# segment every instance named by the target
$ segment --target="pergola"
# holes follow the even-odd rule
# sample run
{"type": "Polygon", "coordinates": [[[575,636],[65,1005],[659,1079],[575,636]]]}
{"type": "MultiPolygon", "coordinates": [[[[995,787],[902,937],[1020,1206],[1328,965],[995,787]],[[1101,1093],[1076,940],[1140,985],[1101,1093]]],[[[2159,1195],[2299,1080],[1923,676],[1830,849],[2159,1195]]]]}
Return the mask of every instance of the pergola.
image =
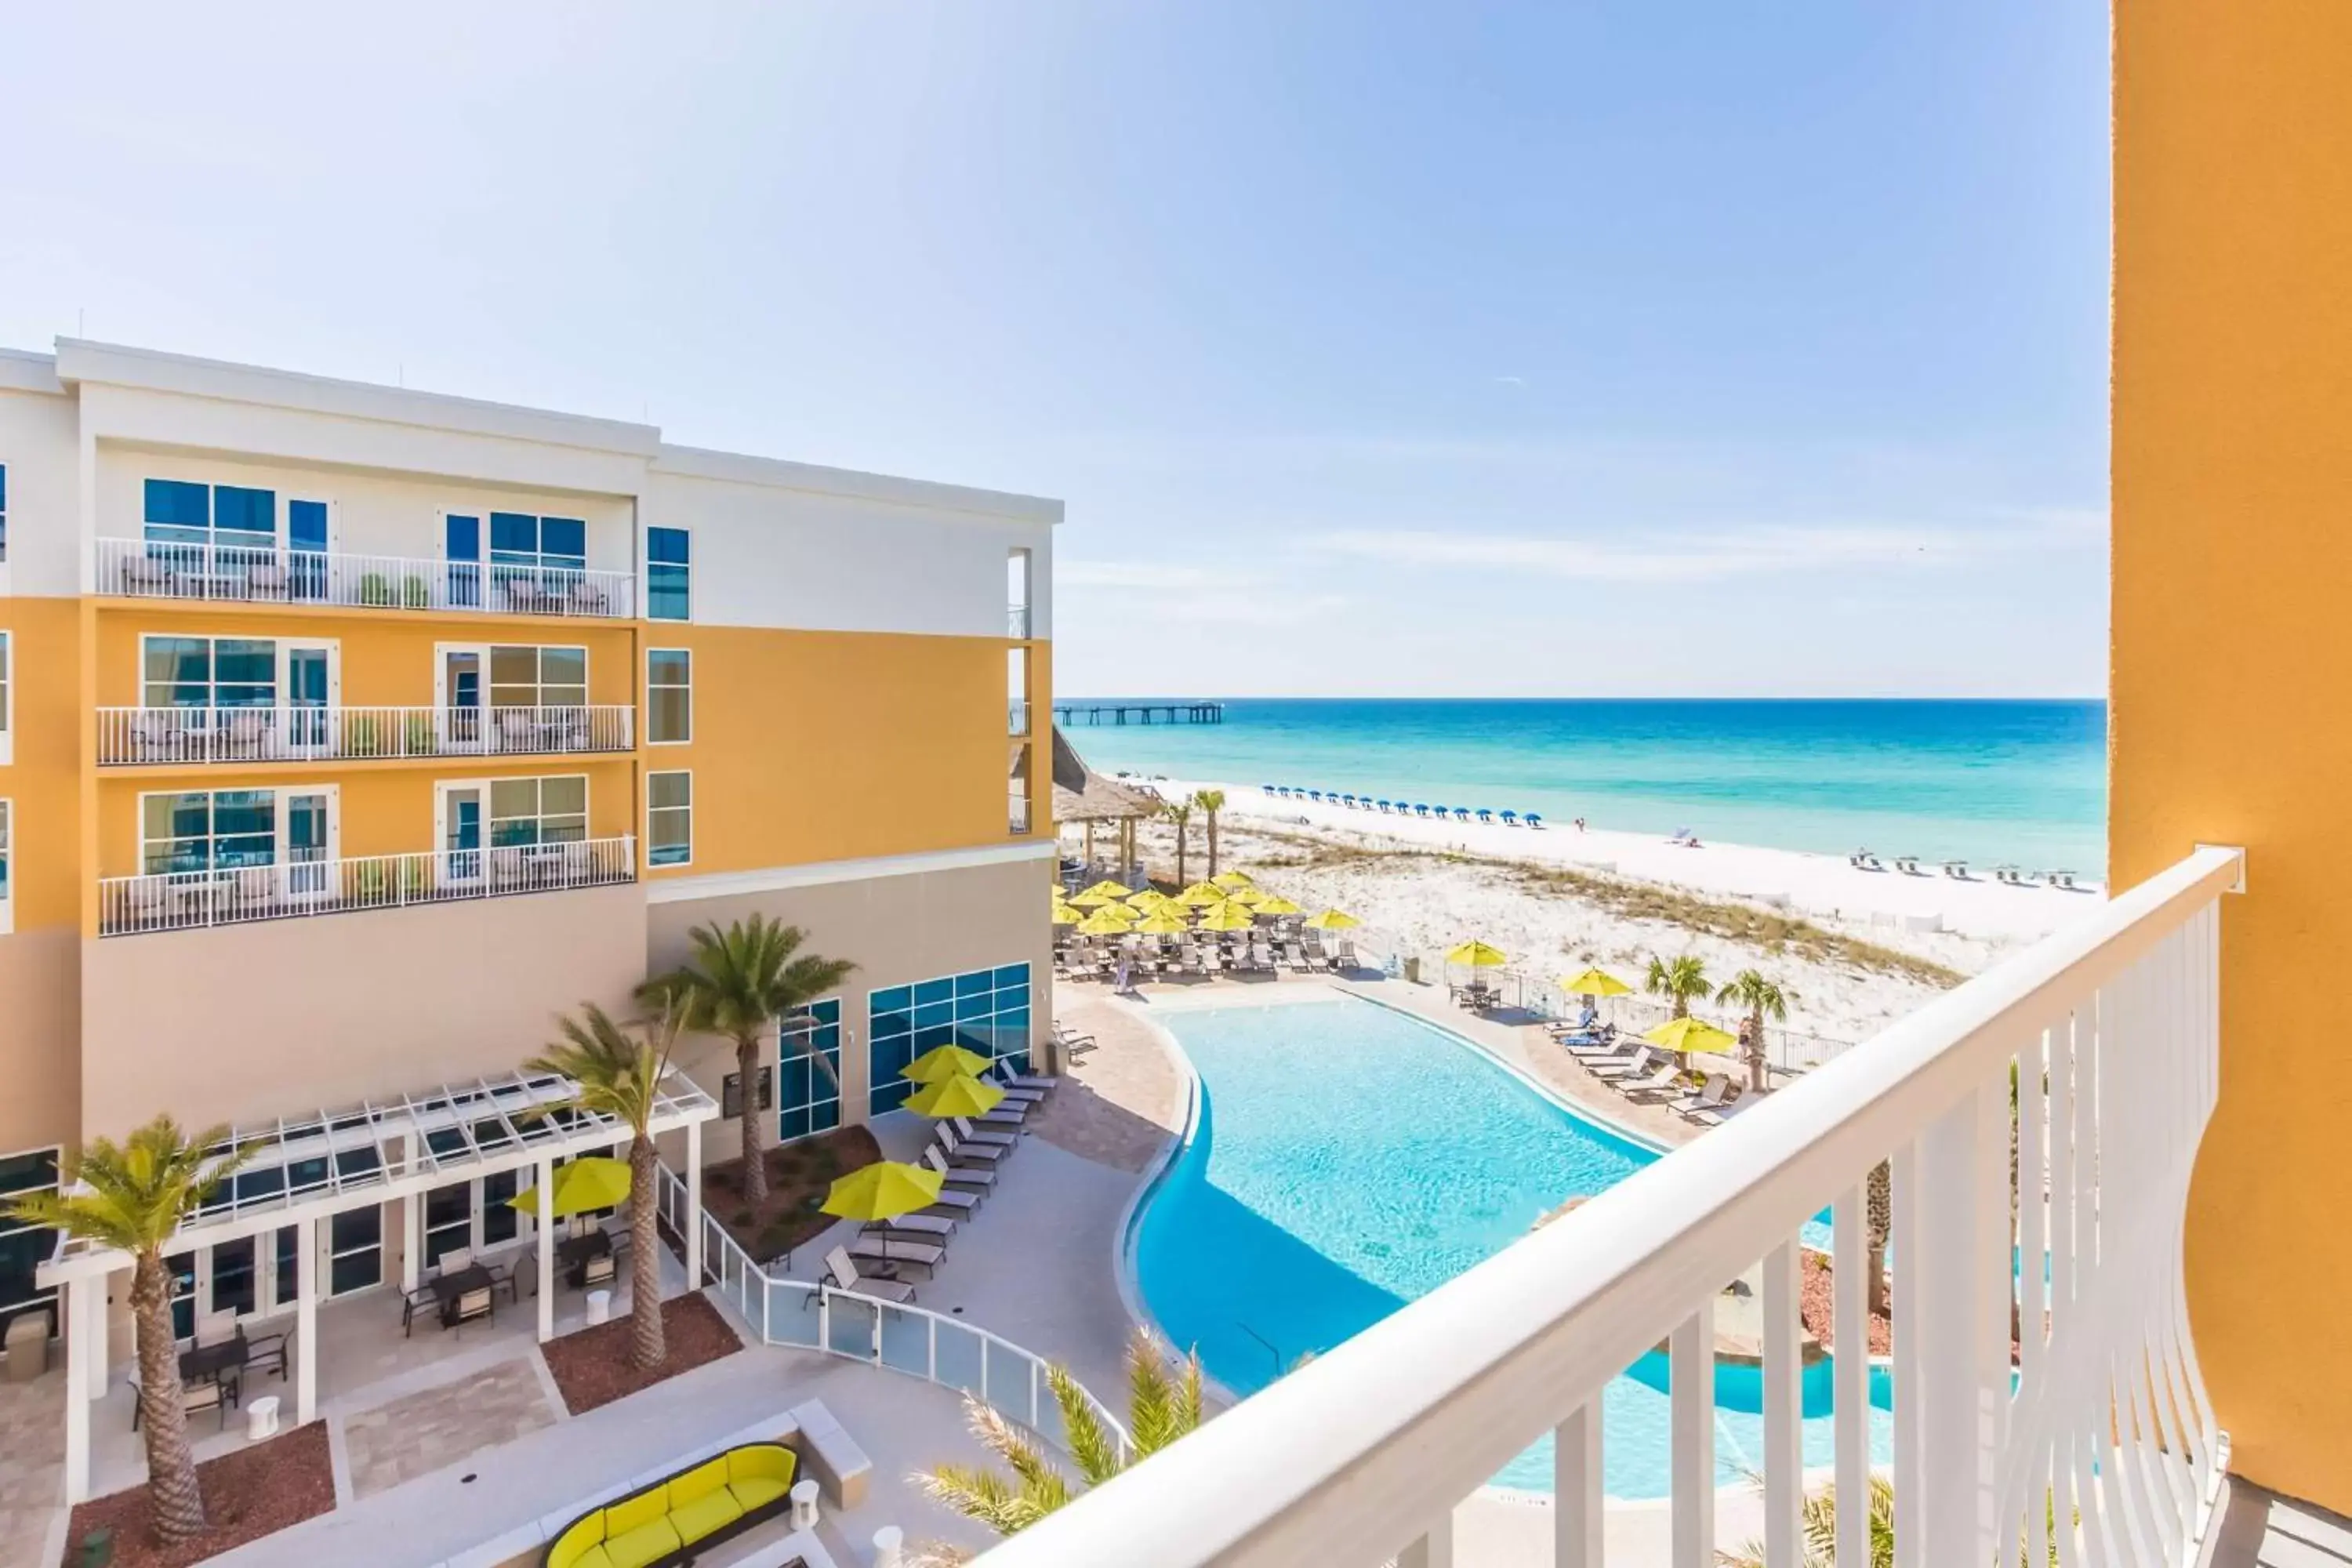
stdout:
{"type": "MultiPolygon", "coordinates": [[[[316,1416],[317,1225],[338,1213],[417,1194],[456,1182],[535,1166],[538,1337],[554,1337],[554,1169],[560,1162],[609,1148],[632,1135],[625,1122],[574,1105],[575,1085],[562,1075],[518,1071],[234,1129],[215,1153],[250,1150],[250,1158],[183,1226],[164,1248],[165,1256],[296,1227],[297,1322],[291,1346],[298,1426],[316,1416]]],[[[89,1404],[104,1397],[108,1384],[108,1277],[133,1266],[131,1254],[60,1234],[56,1249],[37,1273],[42,1287],[58,1289],[67,1353],[66,1479],[69,1502],[87,1500],[89,1481],[89,1404]]],[[[702,1124],[719,1114],[716,1100],[674,1067],[663,1079],[650,1131],[656,1134],[683,1131],[687,1147],[683,1230],[688,1279],[701,1278],[700,1172],[702,1124]]],[[[415,1290],[423,1252],[421,1203],[406,1202],[401,1268],[403,1290],[415,1290]]],[[[631,1194],[632,1201],[653,1202],[653,1194],[631,1194]]]]}
{"type": "Polygon", "coordinates": [[[1094,837],[1097,823],[1114,823],[1118,833],[1121,867],[1132,866],[1137,860],[1135,824],[1158,815],[1162,804],[1155,795],[1119,784],[1090,770],[1056,725],[1052,734],[1053,818],[1055,823],[1077,823],[1083,826],[1085,857],[1090,864],[1094,856],[1094,837]]]}

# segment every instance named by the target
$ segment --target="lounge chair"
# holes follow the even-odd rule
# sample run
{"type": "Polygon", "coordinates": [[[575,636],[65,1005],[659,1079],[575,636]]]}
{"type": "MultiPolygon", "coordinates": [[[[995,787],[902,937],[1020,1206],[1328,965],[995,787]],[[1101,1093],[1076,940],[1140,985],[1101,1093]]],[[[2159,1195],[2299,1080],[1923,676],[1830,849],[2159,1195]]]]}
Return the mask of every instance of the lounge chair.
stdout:
{"type": "Polygon", "coordinates": [[[1001,1063],[982,1075],[981,1081],[1003,1091],[1008,1101],[1026,1105],[1035,1105],[1044,1101],[1050,1091],[1046,1089],[1020,1087],[1008,1076],[1001,1074],[1001,1063]]]}
{"type": "Polygon", "coordinates": [[[1672,1102],[1669,1108],[1685,1116],[1702,1111],[1713,1111],[1720,1109],[1738,1094],[1738,1087],[1727,1075],[1716,1071],[1707,1075],[1699,1092],[1672,1102]]]}
{"type": "Polygon", "coordinates": [[[950,1124],[940,1123],[941,1143],[951,1163],[969,1164],[982,1162],[993,1165],[1012,1152],[1009,1142],[981,1142],[961,1137],[950,1124]]]}
{"type": "Polygon", "coordinates": [[[1635,1050],[1632,1056],[1621,1065],[1600,1065],[1590,1068],[1593,1075],[1605,1080],[1631,1080],[1646,1075],[1653,1070],[1662,1058],[1671,1063],[1671,1058],[1666,1058],[1654,1047],[1644,1044],[1635,1050]]]}
{"type": "Polygon", "coordinates": [[[876,1297],[890,1301],[911,1304],[915,1300],[914,1287],[909,1283],[897,1279],[890,1270],[878,1270],[871,1276],[861,1275],[847,1251],[837,1246],[828,1250],[825,1260],[826,1269],[833,1284],[841,1289],[876,1297]]]}
{"type": "Polygon", "coordinates": [[[992,1169],[957,1166],[950,1163],[950,1152],[944,1144],[935,1143],[926,1147],[922,1156],[926,1163],[942,1174],[944,1193],[950,1185],[983,1193],[992,1188],[997,1176],[992,1169]]]}
{"type": "Polygon", "coordinates": [[[1305,972],[1307,966],[1304,947],[1299,943],[1293,942],[1283,943],[1281,951],[1282,961],[1295,972],[1305,972]]]}
{"type": "Polygon", "coordinates": [[[1023,1134],[1017,1131],[1008,1131],[999,1129],[981,1130],[976,1128],[969,1118],[951,1118],[950,1124],[961,1139],[969,1143],[996,1144],[1007,1147],[1013,1147],[1023,1134]]]}
{"type": "Polygon", "coordinates": [[[898,1233],[910,1239],[934,1238],[940,1243],[954,1234],[956,1222],[952,1217],[910,1213],[888,1219],[867,1222],[861,1226],[861,1235],[879,1235],[891,1239],[898,1233]]]}
{"type": "Polygon", "coordinates": [[[1031,1105],[1024,1101],[1015,1101],[1008,1098],[992,1109],[971,1120],[980,1126],[997,1128],[1018,1128],[1024,1124],[1031,1105]]]}
{"type": "Polygon", "coordinates": [[[1960,859],[1954,859],[1942,862],[1942,868],[1947,878],[1964,880],[1969,879],[1967,861],[1960,859]]]}
{"type": "Polygon", "coordinates": [[[1059,1086],[1061,1079],[1058,1076],[1029,1073],[1016,1073],[1005,1070],[1003,1061],[997,1063],[995,1081],[1004,1088],[1034,1091],[1051,1091],[1059,1086]]]}
{"type": "Polygon", "coordinates": [[[1675,1095],[1681,1088],[1683,1071],[1678,1062],[1666,1055],[1648,1076],[1619,1078],[1613,1080],[1613,1087],[1630,1098],[1645,1101],[1675,1095]]]}
{"type": "Polygon", "coordinates": [[[898,1240],[881,1236],[860,1235],[847,1248],[850,1258],[885,1261],[895,1267],[904,1266],[923,1268],[929,1274],[945,1258],[945,1247],[916,1240],[898,1240]]]}

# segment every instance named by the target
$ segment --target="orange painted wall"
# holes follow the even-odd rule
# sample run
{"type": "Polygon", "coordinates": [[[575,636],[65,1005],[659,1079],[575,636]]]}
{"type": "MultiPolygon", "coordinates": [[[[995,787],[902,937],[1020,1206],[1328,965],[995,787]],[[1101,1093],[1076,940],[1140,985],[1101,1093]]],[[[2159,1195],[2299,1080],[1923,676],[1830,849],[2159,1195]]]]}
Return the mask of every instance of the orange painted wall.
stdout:
{"type": "Polygon", "coordinates": [[[2237,1469],[2254,1482],[2352,1511],[2352,1352],[2335,1327],[2352,1291],[2352,1247],[2344,1241],[2352,1183],[2336,1081],[2345,1056],[2339,1029],[2310,1026],[2333,1011],[2332,984],[2352,950],[2352,844],[2343,805],[2352,786],[2352,631],[2344,587],[2352,574],[2352,7],[2337,0],[2178,0],[2116,7],[2111,866],[2119,886],[2140,880],[2205,840],[2247,847],[2249,891],[2223,908],[2221,1095],[2191,1193],[2187,1260],[2197,1350],[2237,1469]]]}
{"type": "Polygon", "coordinates": [[[79,601],[71,599],[0,597],[0,626],[11,636],[13,764],[0,767],[0,796],[13,800],[11,878],[16,931],[78,926],[79,919],[79,861],[75,829],[79,812],[79,601]]]}
{"type": "MultiPolygon", "coordinates": [[[[653,870],[652,877],[695,875],[981,846],[1008,841],[1004,642],[993,639],[655,625],[645,631],[647,648],[685,647],[694,651],[694,742],[685,745],[647,745],[646,770],[690,769],[694,774],[694,860],[690,867],[653,870]]],[[[1042,646],[1032,686],[1045,691],[1042,646]]]]}

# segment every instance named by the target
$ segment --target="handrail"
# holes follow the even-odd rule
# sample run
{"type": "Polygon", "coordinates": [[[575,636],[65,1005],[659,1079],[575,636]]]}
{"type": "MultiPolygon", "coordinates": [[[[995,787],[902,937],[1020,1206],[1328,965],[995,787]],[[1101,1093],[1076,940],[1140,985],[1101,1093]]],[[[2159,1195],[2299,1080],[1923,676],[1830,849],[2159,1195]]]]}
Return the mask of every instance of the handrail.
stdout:
{"type": "Polygon", "coordinates": [[[634,746],[635,709],[625,704],[472,707],[300,705],[240,707],[119,706],[96,709],[97,761],[101,766],[280,761],[335,761],[479,755],[573,754],[630,751],[634,746]]]}
{"type": "Polygon", "coordinates": [[[93,541],[95,589],[100,595],[596,618],[632,618],[636,613],[635,574],[562,563],[450,561],[281,547],[273,542],[249,545],[107,537],[93,541]]]}
{"type": "MultiPolygon", "coordinates": [[[[1892,1156],[1900,1284],[1895,1301],[1898,1561],[1983,1562],[2047,1550],[2045,1511],[2095,1537],[2091,1561],[2177,1562],[2209,1518],[2217,1438],[2189,1333],[2178,1250],[2189,1173],[2216,1083],[2218,897],[2240,884],[2242,854],[2209,847],[1901,1022],[1293,1373],[1190,1437],[991,1550],[986,1568],[1034,1568],[1114,1561],[1133,1568],[1444,1562],[1453,1508],[1549,1428],[1559,1443],[1559,1560],[1574,1568],[1599,1562],[1598,1398],[1608,1382],[1671,1331],[1675,1396],[1673,1517],[1678,1563],[1713,1560],[1712,1309],[1717,1292],[1765,1254],[1768,1405],[1786,1426],[1767,1433],[1767,1526],[1793,1550],[1801,1450],[1797,1443],[1795,1235],[1831,1199],[1840,1207],[1836,1277],[1859,1319],[1861,1182],[1892,1156]],[[2050,1198],[2020,1205],[2024,1256],[2050,1261],[2047,1343],[2030,1312],[2015,1391],[2006,1341],[2017,1275],[2004,1201],[2003,1083],[2022,1057],[2027,1112],[2019,1123],[2027,1193],[2050,1198]]],[[[1859,1412],[1840,1394],[1840,1532],[1859,1531],[1870,1458],[1859,1412]]]]}
{"type": "MultiPolygon", "coordinates": [[[[977,1395],[1004,1416],[1052,1440],[1043,1421],[1048,1363],[1032,1352],[976,1323],[909,1304],[892,1302],[823,1282],[769,1275],[708,1210],[702,1212],[704,1275],[735,1301],[739,1316],[769,1344],[819,1351],[977,1395]],[[976,1391],[940,1375],[940,1335],[942,1329],[980,1341],[979,1386],[976,1391]],[[815,1294],[818,1316],[814,1337],[806,1341],[778,1332],[772,1294],[780,1290],[815,1294]],[[920,1372],[886,1359],[881,1324],[893,1319],[924,1322],[926,1353],[920,1372]],[[834,1302],[852,1302],[873,1312],[870,1352],[853,1352],[835,1342],[833,1329],[834,1302]],[[1021,1410],[1008,1409],[991,1391],[989,1347],[1014,1360],[1026,1397],[1021,1410]]],[[[666,1164],[658,1166],[657,1213],[676,1235],[683,1236],[686,1191],[682,1180],[666,1164]]],[[[1080,1384],[1080,1391],[1097,1421],[1112,1435],[1123,1459],[1132,1454],[1132,1441],[1125,1427],[1098,1397],[1080,1384]]]]}

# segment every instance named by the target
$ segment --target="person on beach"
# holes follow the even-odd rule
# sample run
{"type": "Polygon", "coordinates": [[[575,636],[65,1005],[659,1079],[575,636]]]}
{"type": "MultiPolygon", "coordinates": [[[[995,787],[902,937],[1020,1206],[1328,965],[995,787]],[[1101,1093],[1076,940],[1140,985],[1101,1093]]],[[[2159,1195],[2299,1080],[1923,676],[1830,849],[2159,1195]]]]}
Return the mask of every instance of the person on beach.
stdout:
{"type": "Polygon", "coordinates": [[[1574,819],[1574,826],[1577,832],[1580,834],[1586,831],[1586,819],[1580,816],[1574,819]]]}

